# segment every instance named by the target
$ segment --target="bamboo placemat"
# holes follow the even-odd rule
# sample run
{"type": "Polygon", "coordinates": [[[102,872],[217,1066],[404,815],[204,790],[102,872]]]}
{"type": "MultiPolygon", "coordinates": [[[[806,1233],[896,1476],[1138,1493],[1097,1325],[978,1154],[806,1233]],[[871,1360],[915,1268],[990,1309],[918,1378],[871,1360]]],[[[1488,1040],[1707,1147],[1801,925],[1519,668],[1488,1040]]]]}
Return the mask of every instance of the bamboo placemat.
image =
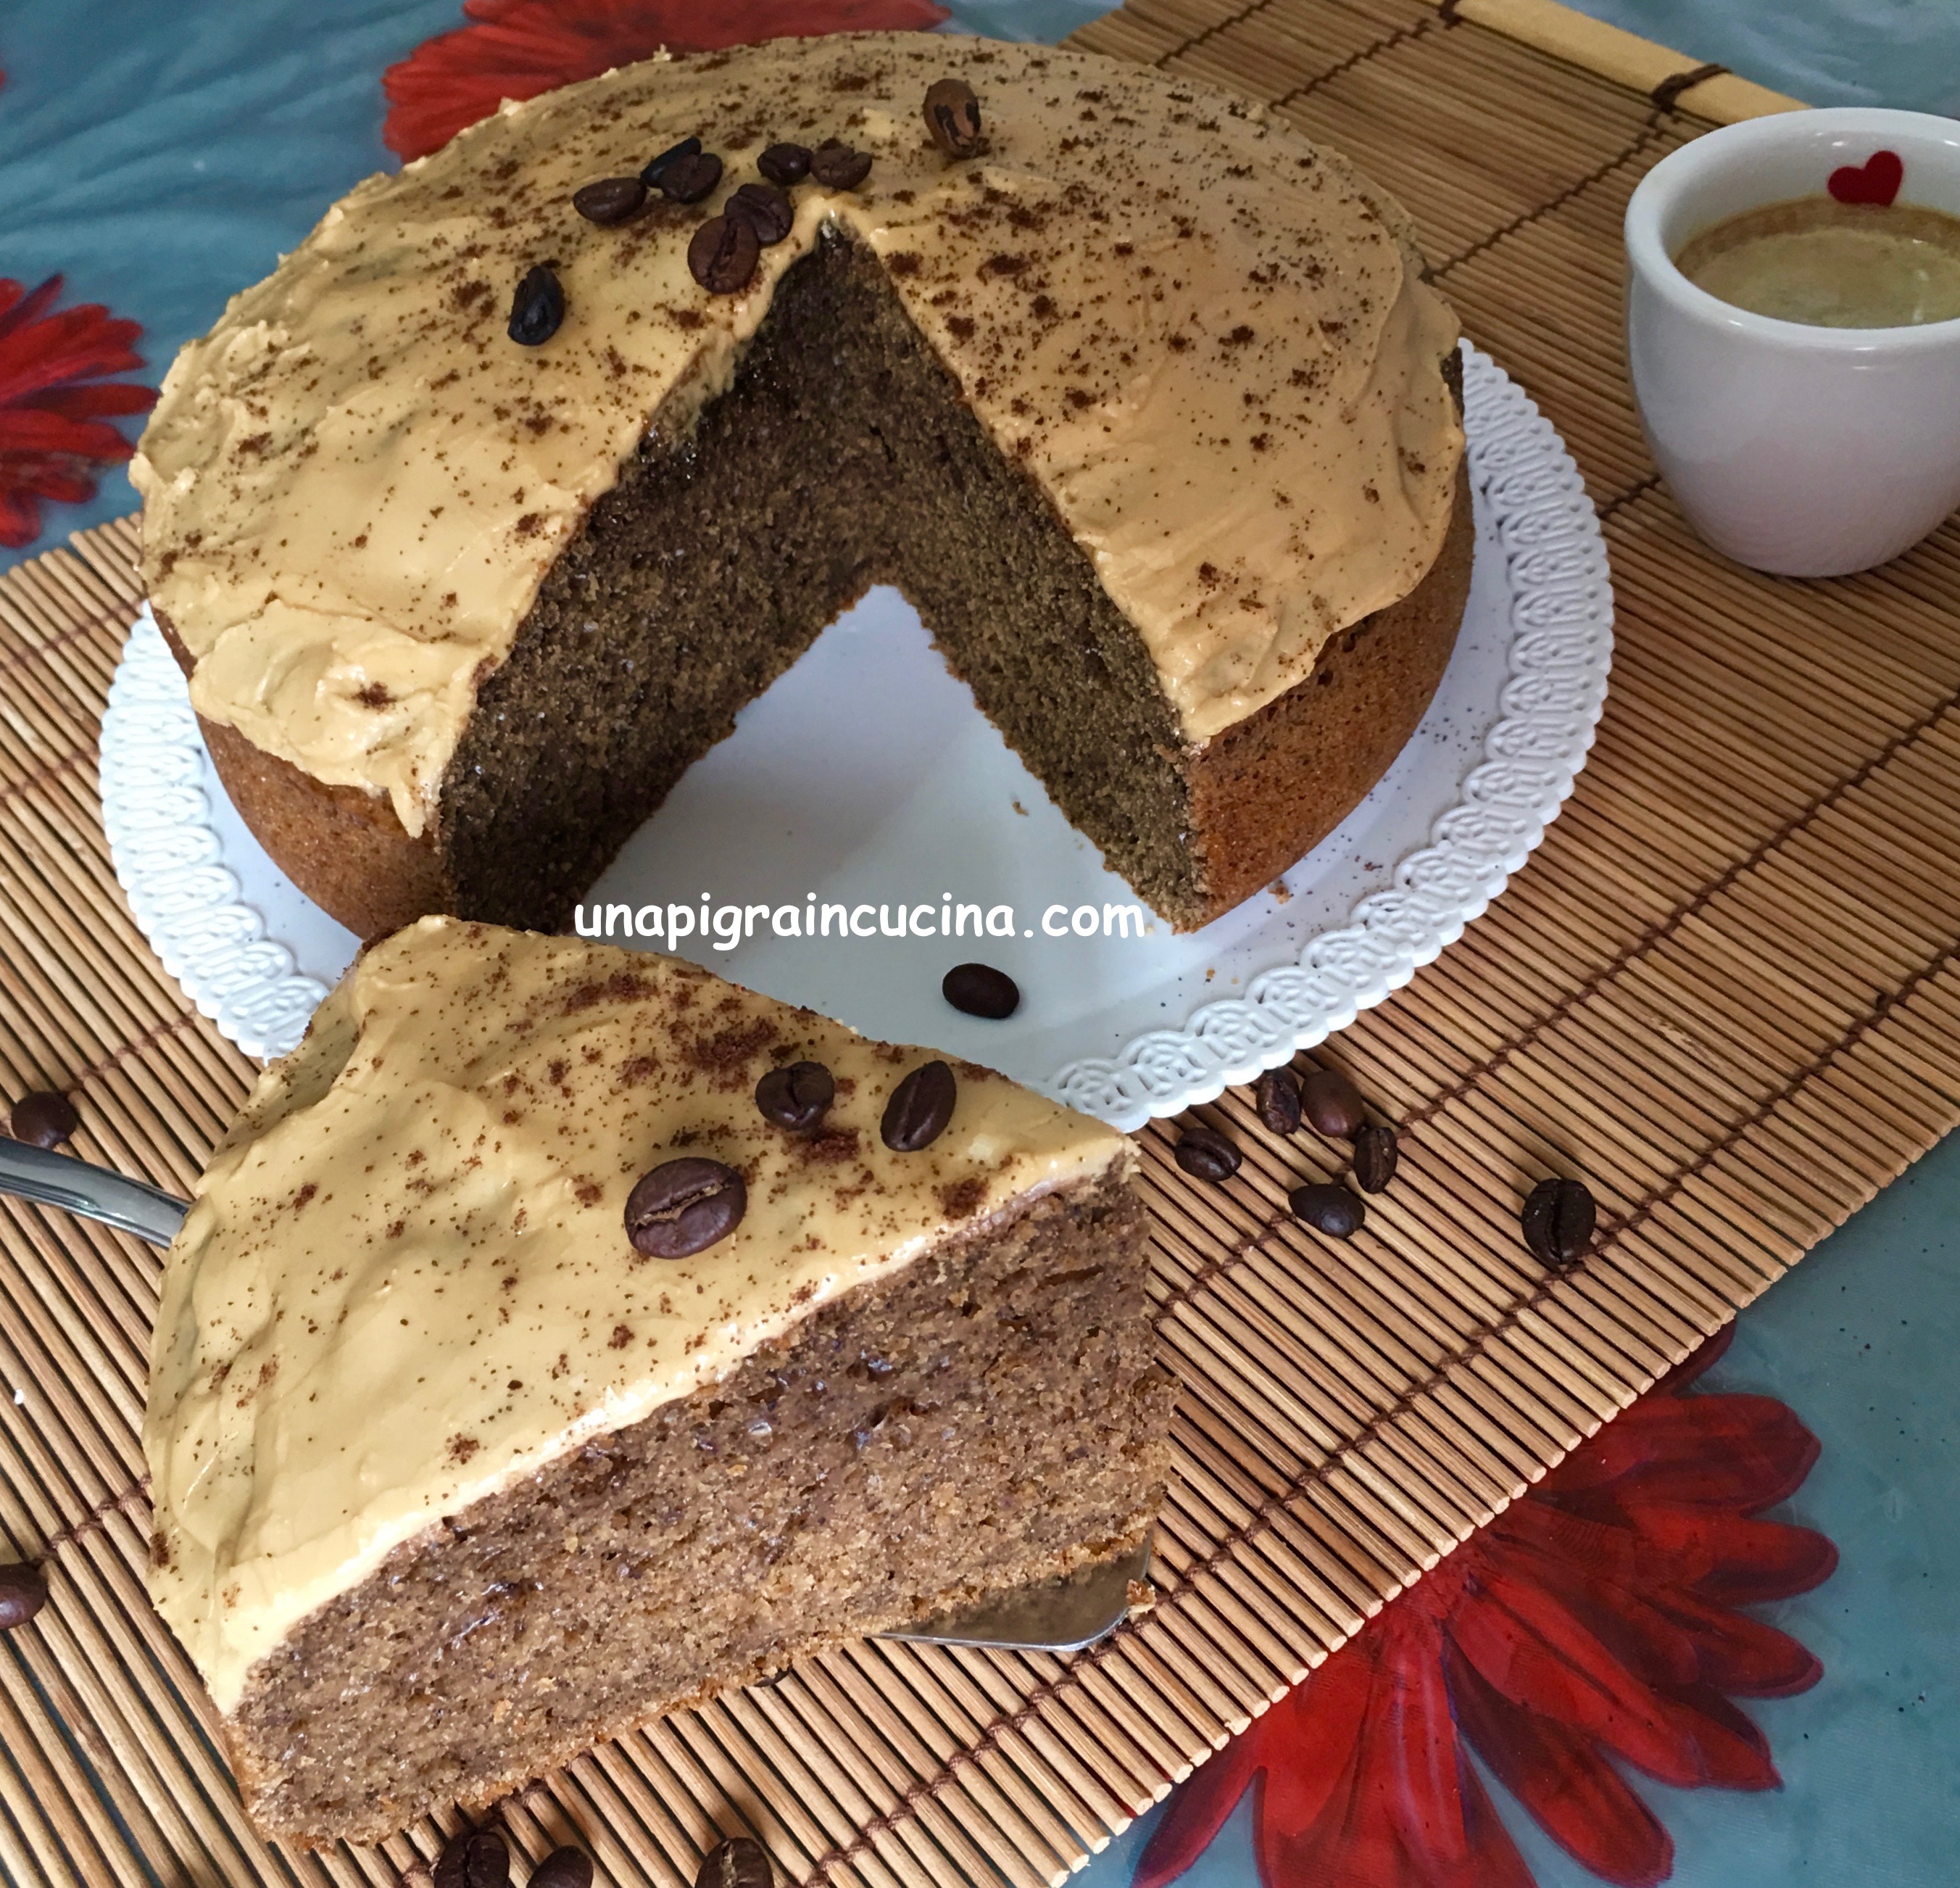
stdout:
{"type": "MultiPolygon", "coordinates": [[[[1174,1128],[1144,1134],[1163,1360],[1182,1380],[1178,1478],[1159,1530],[1157,1608],[1072,1662],[869,1643],[600,1750],[503,1807],[520,1850],[583,1840],[615,1883],[683,1880],[721,1834],[757,1833],[794,1880],[904,1888],[963,1879],[1034,1888],[1064,1873],[1949,1130],[1960,1108],[1960,531],[1954,525],[1885,571],[1828,584],[1774,581],[1726,565],[1689,534],[1647,458],[1621,358],[1619,218],[1638,176],[1708,123],[1789,103],[1536,0],[1138,0],[1078,35],[1080,44],[1234,85],[1351,156],[1406,202],[1471,335],[1535,396],[1570,442],[1607,524],[1620,611],[1612,698],[1592,762],[1539,855],[1464,941],[1325,1049],[1405,1130],[1402,1173],[1351,1245],[1328,1244],[1288,1218],[1287,1189],[1331,1165],[1312,1136],[1275,1143],[1236,1090],[1200,1113],[1248,1151],[1244,1173],[1223,1190],[1186,1180],[1168,1159],[1174,1128]],[[1521,1196],[1550,1170],[1585,1174],[1605,1207],[1596,1253],[1574,1275],[1545,1278],[1516,1237],[1521,1196]]],[[[136,1437],[158,1265],[147,1247],[11,1202],[0,1207],[0,1527],[19,1555],[46,1557],[52,1603],[0,1644],[0,1872],[14,1883],[394,1882],[437,1847],[433,1824],[376,1848],[295,1858],[260,1845],[243,1821],[200,1687],[143,1597],[147,1518],[136,1437]]],[[[0,1084],[75,1093],[84,1154],[183,1189],[246,1088],[250,1067],[183,1002],[126,914],[100,827],[93,763],[103,697],[136,595],[127,521],[0,578],[0,1084]]]]}

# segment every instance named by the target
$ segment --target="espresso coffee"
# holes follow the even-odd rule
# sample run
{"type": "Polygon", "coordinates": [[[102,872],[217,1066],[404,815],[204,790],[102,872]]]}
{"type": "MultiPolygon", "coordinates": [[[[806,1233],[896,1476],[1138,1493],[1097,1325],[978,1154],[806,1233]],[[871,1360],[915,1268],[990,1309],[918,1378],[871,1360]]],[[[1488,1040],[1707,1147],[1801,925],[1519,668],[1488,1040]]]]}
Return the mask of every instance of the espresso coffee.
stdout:
{"type": "Polygon", "coordinates": [[[1901,327],[1960,318],[1960,218],[1923,206],[1847,205],[1820,196],[1772,204],[1732,217],[1694,237],[1674,258],[1677,267],[1695,285],[1732,305],[1764,316],[1809,325],[1844,328],[1901,327]]]}

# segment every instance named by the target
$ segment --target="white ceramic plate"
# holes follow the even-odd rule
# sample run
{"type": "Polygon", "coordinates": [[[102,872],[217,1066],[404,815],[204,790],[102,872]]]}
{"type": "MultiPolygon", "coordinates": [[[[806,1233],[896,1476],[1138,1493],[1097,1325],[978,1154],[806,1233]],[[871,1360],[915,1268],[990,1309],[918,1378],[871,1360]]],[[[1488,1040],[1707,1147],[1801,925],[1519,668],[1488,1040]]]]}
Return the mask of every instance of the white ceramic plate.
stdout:
{"type": "MultiPolygon", "coordinates": [[[[858,910],[860,928],[907,912],[937,927],[944,903],[1013,908],[1013,936],[965,936],[777,937],[764,917],[730,950],[695,931],[681,951],[740,982],[838,1017],[864,1031],[983,1061],[1128,1129],[1206,1098],[1341,1029],[1454,941],[1525,862],[1582,766],[1605,698],[1612,608],[1604,542],[1575,468],[1551,426],[1492,361],[1466,347],[1465,394],[1478,542],[1470,603],[1455,657],[1417,735],[1363,804],[1277,886],[1197,934],[1179,938],[1154,918],[1129,935],[1103,935],[1102,908],[1138,903],[1058,812],[947,670],[910,607],[892,591],[873,591],[739,718],[736,734],[698,762],[593,888],[585,907],[699,906],[858,910]],[[1007,969],[1024,993],[1013,1019],[988,1023],[952,1011],[938,992],[946,969],[972,958],[1007,969]],[[1096,935],[1068,928],[1087,906],[1096,935]]],[[[256,1057],[284,1053],[353,954],[356,940],[298,893],[251,838],[217,782],[178,672],[148,614],[134,626],[103,719],[101,768],[104,818],[119,877],[164,964],[222,1031],[256,1057]]]]}

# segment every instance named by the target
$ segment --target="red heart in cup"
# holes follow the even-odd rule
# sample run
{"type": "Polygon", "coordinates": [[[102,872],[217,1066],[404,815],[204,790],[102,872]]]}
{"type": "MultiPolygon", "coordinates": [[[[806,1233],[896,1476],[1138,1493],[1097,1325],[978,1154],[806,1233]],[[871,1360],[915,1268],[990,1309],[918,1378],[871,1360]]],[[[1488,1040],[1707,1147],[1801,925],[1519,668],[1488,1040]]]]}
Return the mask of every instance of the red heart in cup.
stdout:
{"type": "Polygon", "coordinates": [[[1844,204],[1866,204],[1886,207],[1892,203],[1903,182],[1903,163],[1898,154],[1889,150],[1881,150],[1873,154],[1863,167],[1847,166],[1835,169],[1827,180],[1829,193],[1836,200],[1844,204]]]}

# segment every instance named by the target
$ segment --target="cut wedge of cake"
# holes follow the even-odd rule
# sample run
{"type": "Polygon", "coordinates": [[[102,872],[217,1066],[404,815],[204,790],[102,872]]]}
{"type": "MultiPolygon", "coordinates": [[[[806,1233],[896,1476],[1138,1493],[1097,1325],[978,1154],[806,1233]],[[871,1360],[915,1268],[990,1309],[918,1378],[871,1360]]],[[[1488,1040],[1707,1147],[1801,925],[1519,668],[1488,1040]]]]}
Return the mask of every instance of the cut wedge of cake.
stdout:
{"type": "Polygon", "coordinates": [[[434,917],[371,947],[323,1005],[298,1051],[269,1069],[211,1161],[166,1266],[145,1434],[156,1511],[153,1596],[212,1689],[248,1809],[262,1831],[299,1844],[380,1839],[432,1806],[485,1804],[598,1740],[832,1645],[1130,1549],[1147,1533],[1166,1476],[1170,1380],[1153,1364],[1144,1291],[1146,1233],[1127,1138],[982,1068],[877,1042],[672,960],[434,917]]]}

